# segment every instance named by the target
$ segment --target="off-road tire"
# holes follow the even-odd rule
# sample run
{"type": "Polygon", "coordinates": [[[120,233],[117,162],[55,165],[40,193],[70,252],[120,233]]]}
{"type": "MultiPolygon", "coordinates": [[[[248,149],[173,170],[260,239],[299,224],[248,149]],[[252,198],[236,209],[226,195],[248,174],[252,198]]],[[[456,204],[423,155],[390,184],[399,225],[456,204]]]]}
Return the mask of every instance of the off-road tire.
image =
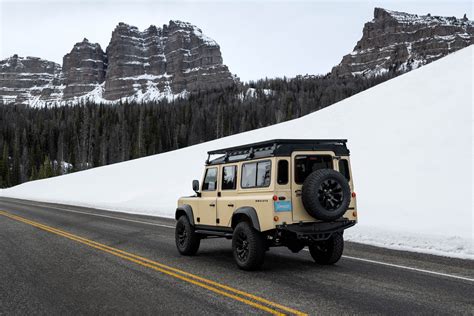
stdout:
{"type": "Polygon", "coordinates": [[[260,232],[256,230],[247,222],[243,221],[243,222],[238,223],[233,232],[232,247],[234,258],[239,268],[245,270],[254,270],[259,268],[263,264],[266,250],[264,239],[260,232]]]}
{"type": "Polygon", "coordinates": [[[302,191],[302,201],[307,213],[317,219],[325,221],[331,221],[340,218],[347,210],[349,206],[351,198],[351,193],[348,180],[339,172],[331,169],[321,169],[315,171],[308,175],[303,184],[302,191]]]}
{"type": "Polygon", "coordinates": [[[312,257],[317,264],[326,265],[331,265],[337,262],[341,257],[343,252],[344,246],[344,241],[342,233],[334,233],[328,240],[316,242],[315,244],[309,246],[309,250],[312,257]]]}
{"type": "Polygon", "coordinates": [[[178,219],[176,226],[175,233],[175,240],[178,251],[183,255],[191,256],[196,254],[199,248],[201,239],[199,235],[195,233],[194,228],[190,223],[188,217],[184,215],[178,219]]]}

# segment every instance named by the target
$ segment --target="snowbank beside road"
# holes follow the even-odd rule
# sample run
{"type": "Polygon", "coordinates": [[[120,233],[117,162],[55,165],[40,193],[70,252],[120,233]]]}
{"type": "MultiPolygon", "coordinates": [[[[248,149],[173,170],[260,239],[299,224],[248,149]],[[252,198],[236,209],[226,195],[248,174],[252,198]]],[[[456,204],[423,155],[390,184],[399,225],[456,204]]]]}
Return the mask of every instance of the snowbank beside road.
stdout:
{"type": "Polygon", "coordinates": [[[346,233],[347,239],[383,246],[474,259],[473,241],[473,169],[472,93],[473,89],[473,47],[471,46],[425,66],[365,91],[325,109],[295,120],[166,153],[59,177],[27,183],[0,192],[3,196],[97,207],[120,211],[173,217],[177,197],[191,193],[191,179],[200,179],[207,150],[276,138],[348,138],[352,157],[352,168],[358,200],[360,223],[346,233]]]}

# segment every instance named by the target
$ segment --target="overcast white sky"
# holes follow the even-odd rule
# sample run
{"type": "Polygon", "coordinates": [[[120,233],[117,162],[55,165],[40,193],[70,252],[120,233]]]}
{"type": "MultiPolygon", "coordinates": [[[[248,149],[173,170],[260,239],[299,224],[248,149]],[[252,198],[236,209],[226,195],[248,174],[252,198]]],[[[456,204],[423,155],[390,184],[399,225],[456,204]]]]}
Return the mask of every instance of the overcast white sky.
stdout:
{"type": "Polygon", "coordinates": [[[83,0],[43,1],[0,0],[0,59],[16,54],[23,56],[35,56],[62,63],[62,57],[71,50],[74,44],[85,37],[100,44],[105,51],[112,32],[118,22],[126,22],[142,30],[152,24],[160,27],[172,18],[190,22],[201,28],[205,34],[216,40],[220,44],[225,64],[244,81],[267,77],[286,76],[292,77],[298,74],[326,74],[343,56],[351,51],[361,36],[364,23],[372,19],[374,7],[383,7],[388,9],[420,14],[444,15],[462,17],[465,12],[471,20],[473,10],[471,1],[416,1],[272,1],[268,0],[252,1],[154,1],[83,0]]]}

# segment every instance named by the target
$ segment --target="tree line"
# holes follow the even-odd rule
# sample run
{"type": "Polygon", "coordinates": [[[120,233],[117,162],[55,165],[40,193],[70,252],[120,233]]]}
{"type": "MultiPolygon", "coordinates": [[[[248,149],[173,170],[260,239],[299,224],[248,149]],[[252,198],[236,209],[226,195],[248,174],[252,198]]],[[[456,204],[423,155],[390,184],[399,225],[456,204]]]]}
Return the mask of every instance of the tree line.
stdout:
{"type": "Polygon", "coordinates": [[[297,118],[328,106],[391,78],[393,73],[374,78],[337,78],[330,76],[300,76],[293,78],[264,79],[254,82],[233,85],[224,89],[203,91],[192,94],[187,99],[166,100],[144,103],[126,102],[110,105],[85,102],[72,106],[49,106],[41,108],[33,108],[22,105],[4,105],[0,107],[0,187],[8,187],[28,181],[59,175],[160,153],[297,118]]]}

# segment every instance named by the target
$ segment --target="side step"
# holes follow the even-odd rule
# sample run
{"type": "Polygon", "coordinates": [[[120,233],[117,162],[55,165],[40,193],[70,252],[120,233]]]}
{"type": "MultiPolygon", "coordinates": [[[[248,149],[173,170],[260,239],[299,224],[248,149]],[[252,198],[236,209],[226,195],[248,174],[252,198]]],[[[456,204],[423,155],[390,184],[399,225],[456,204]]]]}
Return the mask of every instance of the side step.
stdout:
{"type": "Polygon", "coordinates": [[[209,236],[213,236],[224,237],[228,239],[231,239],[233,235],[232,233],[219,231],[207,230],[197,229],[199,230],[195,230],[195,233],[201,234],[209,236]]]}

